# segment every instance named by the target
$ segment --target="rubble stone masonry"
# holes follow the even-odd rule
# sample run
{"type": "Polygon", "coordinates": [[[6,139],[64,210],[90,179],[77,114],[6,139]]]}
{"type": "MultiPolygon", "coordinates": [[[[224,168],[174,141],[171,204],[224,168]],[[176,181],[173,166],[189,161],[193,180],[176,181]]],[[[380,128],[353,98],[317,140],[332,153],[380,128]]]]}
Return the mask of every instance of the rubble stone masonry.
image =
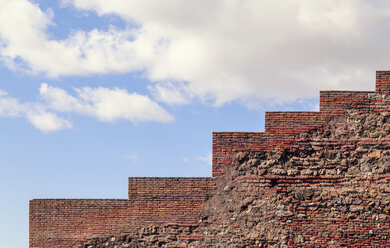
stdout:
{"type": "Polygon", "coordinates": [[[213,178],[129,178],[129,199],[38,199],[30,201],[30,247],[76,247],[80,248],[103,247],[344,247],[390,247],[390,71],[378,71],[376,78],[376,91],[320,91],[320,112],[266,112],[265,133],[225,132],[213,133],[213,178]]]}

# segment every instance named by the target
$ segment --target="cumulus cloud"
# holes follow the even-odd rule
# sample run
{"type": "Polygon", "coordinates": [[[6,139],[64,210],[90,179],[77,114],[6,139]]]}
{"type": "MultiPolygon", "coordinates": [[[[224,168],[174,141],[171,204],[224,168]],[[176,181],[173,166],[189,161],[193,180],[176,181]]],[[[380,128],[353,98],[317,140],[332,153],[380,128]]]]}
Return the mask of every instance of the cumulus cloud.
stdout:
{"type": "Polygon", "coordinates": [[[148,87],[154,97],[157,101],[160,101],[170,105],[182,105],[187,104],[191,101],[190,100],[192,97],[186,85],[180,84],[175,84],[168,82],[164,82],[166,83],[161,83],[151,86],[148,87]]]}
{"type": "Polygon", "coordinates": [[[42,105],[34,103],[20,103],[19,100],[9,96],[6,92],[0,90],[0,117],[19,117],[24,118],[30,122],[34,127],[41,131],[45,133],[49,133],[57,131],[63,129],[71,128],[72,126],[70,122],[57,116],[56,114],[49,112],[42,107],[42,105]]]}
{"type": "Polygon", "coordinates": [[[11,97],[4,91],[0,91],[0,117],[21,117],[26,119],[37,129],[45,133],[49,133],[73,127],[69,121],[58,116],[61,113],[73,113],[90,116],[96,118],[100,121],[109,122],[113,122],[122,119],[135,123],[153,121],[166,123],[174,120],[173,116],[166,112],[163,108],[146,96],[141,95],[134,93],[129,93],[125,90],[116,88],[112,89],[99,87],[95,88],[86,87],[82,88],[75,88],[76,96],[74,96],[62,89],[57,87],[53,87],[43,83],[39,89],[41,101],[33,102],[21,103],[18,99],[11,97]]]}
{"type": "Polygon", "coordinates": [[[132,59],[134,51],[133,44],[130,40],[134,34],[130,31],[119,31],[114,28],[106,31],[100,31],[96,29],[89,32],[78,31],[71,34],[67,39],[61,40],[53,40],[50,35],[46,33],[47,28],[52,24],[53,15],[52,11],[44,12],[37,5],[25,0],[16,0],[10,1],[4,0],[0,0],[0,35],[1,39],[0,48],[0,52],[3,60],[10,68],[23,70],[32,73],[38,73],[42,72],[50,77],[54,77],[70,75],[88,75],[94,73],[100,73],[113,72],[120,73],[141,68],[138,59],[132,59]]]}
{"type": "Polygon", "coordinates": [[[135,93],[128,93],[126,90],[117,88],[112,89],[100,87],[96,88],[85,87],[81,88],[74,88],[77,94],[77,98],[71,95],[61,88],[48,86],[47,84],[42,84],[40,88],[40,93],[42,97],[46,102],[48,108],[60,112],[74,112],[79,114],[92,116],[97,118],[98,120],[106,122],[113,122],[120,119],[124,119],[135,123],[140,122],[151,121],[164,122],[166,123],[174,121],[174,117],[171,115],[155,102],[146,96],[135,93]]]}
{"type": "MultiPolygon", "coordinates": [[[[150,82],[149,89],[156,100],[171,104],[188,104],[194,99],[212,103],[217,106],[236,100],[244,102],[251,100],[281,103],[299,98],[316,96],[318,89],[367,89],[373,79],[375,70],[389,68],[390,49],[384,49],[390,41],[388,29],[390,1],[355,0],[349,1],[332,0],[322,1],[300,0],[275,1],[263,0],[217,0],[213,1],[167,0],[140,1],[102,0],[62,0],[65,4],[74,6],[81,11],[94,11],[100,15],[117,15],[129,24],[125,29],[112,28],[108,30],[76,31],[63,40],[55,40],[47,32],[48,26],[53,24],[53,12],[42,12],[39,6],[26,0],[0,0],[0,53],[3,60],[9,67],[34,73],[44,73],[50,77],[115,73],[143,72],[150,82]]],[[[103,120],[115,118],[94,113],[103,120]]],[[[100,98],[90,105],[97,107],[100,98]]]]}
{"type": "Polygon", "coordinates": [[[49,133],[58,131],[62,129],[71,128],[72,126],[69,121],[66,120],[58,117],[56,114],[50,112],[42,111],[41,112],[35,113],[29,113],[27,114],[27,118],[32,125],[36,128],[41,131],[45,133],[49,133]]]}

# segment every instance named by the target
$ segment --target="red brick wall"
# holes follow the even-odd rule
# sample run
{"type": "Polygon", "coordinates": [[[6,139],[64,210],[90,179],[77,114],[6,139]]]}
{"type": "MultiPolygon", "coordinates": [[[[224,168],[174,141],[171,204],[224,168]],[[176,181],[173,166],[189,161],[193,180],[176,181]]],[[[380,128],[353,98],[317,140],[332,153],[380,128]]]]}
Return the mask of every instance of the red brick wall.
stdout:
{"type": "Polygon", "coordinates": [[[388,94],[390,93],[390,71],[377,71],[376,74],[376,91],[379,92],[383,93],[388,94]]]}
{"type": "Polygon", "coordinates": [[[209,197],[212,192],[209,191],[214,186],[213,178],[209,177],[144,177],[130,177],[129,180],[128,196],[130,201],[138,201],[141,199],[147,201],[160,198],[171,199],[177,201],[183,201],[196,203],[197,202],[203,202],[205,198],[209,197]]]}
{"type": "Polygon", "coordinates": [[[232,157],[233,154],[240,151],[261,151],[267,149],[267,134],[260,132],[213,132],[212,157],[212,173],[213,177],[218,176],[223,174],[226,167],[231,165],[232,157]]]}
{"type": "MultiPolygon", "coordinates": [[[[318,136],[312,140],[306,139],[297,140],[290,151],[298,150],[305,151],[305,147],[317,151],[307,157],[293,157],[288,161],[294,163],[292,167],[299,172],[294,175],[272,175],[273,169],[269,168],[265,176],[248,175],[237,177],[235,181],[239,187],[234,187],[238,195],[261,199],[268,195],[272,195],[276,198],[286,200],[274,204],[285,204],[286,208],[291,214],[281,217],[274,222],[279,228],[291,231],[289,238],[289,247],[390,247],[389,237],[390,233],[390,226],[388,201],[390,177],[389,171],[373,171],[364,175],[360,170],[353,172],[353,167],[360,166],[347,159],[347,164],[340,163],[343,158],[329,157],[325,156],[324,152],[344,154],[355,153],[358,149],[362,152],[367,149],[362,157],[367,159],[369,152],[368,147],[379,149],[374,151],[386,152],[390,142],[389,138],[354,137],[349,139],[340,139],[336,138],[319,140],[318,136]],[[302,175],[302,172],[309,169],[314,173],[302,175]],[[316,192],[321,192],[315,196],[304,192],[316,192]],[[296,239],[301,239],[302,243],[296,243],[296,239]],[[356,209],[360,208],[362,210],[352,210],[352,206],[356,209]],[[297,197],[298,192],[301,196],[297,197]]],[[[381,164],[388,160],[384,159],[376,163],[381,164]]],[[[248,160],[254,156],[247,155],[248,160]]],[[[376,159],[381,157],[378,152],[376,159]]]]}
{"type": "Polygon", "coordinates": [[[376,92],[373,91],[320,91],[320,111],[326,115],[331,116],[337,115],[338,116],[344,115],[346,109],[358,108],[365,109],[369,108],[371,100],[368,95],[376,92]]]}
{"type": "Polygon", "coordinates": [[[266,112],[265,121],[265,131],[269,134],[267,142],[268,144],[268,148],[274,148],[278,146],[282,146],[288,143],[293,139],[294,135],[311,130],[320,126],[323,124],[323,117],[320,112],[266,112]]]}
{"type": "Polygon", "coordinates": [[[265,121],[265,133],[245,132],[229,132],[213,133],[213,176],[218,176],[224,174],[224,168],[231,165],[232,157],[236,152],[243,151],[255,151],[268,150],[277,147],[286,147],[292,141],[291,138],[297,134],[321,127],[327,118],[334,116],[342,116],[349,109],[358,109],[375,111],[384,110],[389,110],[389,104],[383,104],[383,99],[381,94],[386,94],[390,92],[390,71],[378,71],[376,78],[376,91],[320,91],[320,112],[266,112],[265,121]]]}
{"type": "Polygon", "coordinates": [[[104,200],[92,199],[88,200],[76,199],[39,199],[30,201],[30,248],[39,248],[71,247],[71,245],[79,243],[83,240],[90,238],[134,232],[143,225],[176,224],[196,224],[204,203],[213,191],[214,183],[212,178],[129,178],[129,200],[123,199],[108,199],[104,200]]]}
{"type": "Polygon", "coordinates": [[[202,209],[204,203],[210,196],[213,192],[214,183],[213,178],[176,178],[172,177],[164,178],[157,178],[139,177],[137,178],[129,178],[129,200],[132,206],[132,210],[136,212],[137,224],[138,226],[156,223],[156,219],[160,223],[171,223],[192,224],[197,223],[199,215],[202,209]]]}
{"type": "Polygon", "coordinates": [[[310,130],[319,126],[323,123],[323,118],[319,112],[266,112],[265,127],[266,132],[213,132],[213,176],[218,176],[223,174],[226,167],[231,165],[232,157],[236,152],[245,151],[261,151],[274,148],[286,144],[291,141],[292,137],[296,134],[310,130]]]}
{"type": "Polygon", "coordinates": [[[136,217],[132,211],[132,206],[128,200],[101,200],[93,199],[89,200],[83,199],[39,199],[30,201],[30,248],[66,247],[68,248],[84,239],[101,236],[107,236],[113,233],[122,233],[134,229],[134,224],[132,219],[136,217]]]}
{"type": "MultiPolygon", "coordinates": [[[[62,199],[54,200],[31,200],[30,205],[30,247],[67,247],[84,239],[101,236],[116,235],[125,232],[132,232],[144,225],[153,225],[173,223],[182,224],[192,224],[196,222],[204,202],[213,191],[214,183],[212,178],[129,178],[129,200],[117,200],[113,199],[103,200],[66,200],[62,199]]],[[[262,151],[289,144],[293,135],[320,127],[328,117],[336,115],[343,115],[346,109],[357,108],[375,111],[384,109],[389,110],[389,105],[383,102],[382,93],[390,93],[390,72],[384,71],[378,71],[376,78],[376,92],[368,91],[320,91],[320,112],[266,112],[265,128],[266,132],[219,132],[213,133],[213,176],[223,175],[226,166],[231,166],[233,154],[240,151],[262,151]]],[[[339,183],[336,178],[329,179],[329,183],[339,183]]],[[[317,182],[315,178],[314,181],[307,181],[308,185],[317,182]]],[[[287,184],[289,179],[285,179],[287,184]]]]}

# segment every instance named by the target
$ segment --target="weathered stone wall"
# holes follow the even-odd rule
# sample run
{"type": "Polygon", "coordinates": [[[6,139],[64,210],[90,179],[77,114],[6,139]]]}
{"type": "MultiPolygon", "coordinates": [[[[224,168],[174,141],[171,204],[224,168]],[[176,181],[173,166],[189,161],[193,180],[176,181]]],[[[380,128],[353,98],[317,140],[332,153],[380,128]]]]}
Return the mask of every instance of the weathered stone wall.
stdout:
{"type": "Polygon", "coordinates": [[[252,132],[247,133],[243,132],[217,132],[213,133],[213,176],[219,176],[223,174],[225,169],[232,165],[232,157],[234,153],[242,151],[258,151],[271,150],[277,147],[286,148],[293,139],[295,135],[303,132],[307,132],[313,129],[321,127],[328,119],[334,116],[344,116],[345,112],[350,109],[357,109],[370,112],[383,111],[388,111],[390,108],[389,104],[383,100],[382,96],[386,96],[390,91],[390,72],[386,71],[377,71],[376,76],[376,91],[320,91],[320,111],[304,112],[266,112],[265,125],[265,133],[260,132],[256,133],[252,132]]]}
{"type": "Polygon", "coordinates": [[[129,200],[33,200],[30,204],[30,247],[69,247],[83,240],[90,238],[82,247],[129,247],[133,245],[144,247],[162,246],[185,247],[242,247],[246,246],[261,247],[339,247],[347,245],[351,247],[389,247],[389,188],[390,98],[390,72],[377,72],[376,91],[353,92],[339,91],[324,91],[320,93],[320,112],[266,112],[266,133],[225,132],[213,134],[213,178],[129,178],[129,200]]]}
{"type": "Polygon", "coordinates": [[[296,142],[290,144],[290,148],[258,152],[239,152],[234,155],[232,165],[226,174],[216,179],[216,188],[215,195],[207,201],[197,225],[171,225],[140,228],[138,234],[89,240],[77,247],[232,247],[390,247],[390,112],[367,113],[359,110],[348,112],[345,118],[335,118],[320,128],[310,133],[303,133],[295,137],[296,142]]]}

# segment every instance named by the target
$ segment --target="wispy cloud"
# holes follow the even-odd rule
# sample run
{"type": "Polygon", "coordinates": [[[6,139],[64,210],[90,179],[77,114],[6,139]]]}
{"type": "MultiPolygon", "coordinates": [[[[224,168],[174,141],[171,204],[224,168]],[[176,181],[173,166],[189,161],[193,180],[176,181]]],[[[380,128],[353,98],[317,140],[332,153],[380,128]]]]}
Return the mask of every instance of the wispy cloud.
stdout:
{"type": "Polygon", "coordinates": [[[207,165],[208,167],[212,165],[212,153],[210,152],[208,152],[207,155],[200,155],[194,158],[188,158],[186,157],[182,158],[183,162],[185,163],[197,165],[207,165]]]}
{"type": "Polygon", "coordinates": [[[156,100],[171,105],[180,105],[189,104],[191,100],[193,97],[190,93],[186,85],[168,82],[164,82],[149,86],[148,88],[156,100]]]}
{"type": "Polygon", "coordinates": [[[62,89],[57,87],[53,87],[46,84],[41,84],[40,91],[41,100],[34,102],[30,102],[22,103],[17,99],[10,96],[4,91],[0,91],[0,117],[21,117],[26,119],[37,129],[45,133],[55,132],[64,129],[71,128],[72,124],[67,120],[57,116],[61,113],[74,113],[82,115],[86,115],[94,117],[100,121],[107,122],[112,122],[122,119],[135,123],[152,121],[157,122],[171,122],[175,118],[167,112],[160,106],[148,97],[134,93],[129,93],[123,89],[114,88],[112,89],[99,87],[95,88],[86,87],[82,88],[75,88],[76,95],[74,96],[62,89]]]}
{"type": "Polygon", "coordinates": [[[60,112],[74,112],[79,114],[92,116],[97,118],[98,120],[106,122],[112,122],[120,119],[124,119],[134,123],[147,121],[168,122],[172,122],[175,118],[167,112],[159,105],[148,97],[144,95],[140,95],[136,93],[130,93],[123,89],[115,88],[112,89],[100,87],[96,88],[87,87],[79,88],[74,88],[77,95],[76,97],[71,95],[61,88],[48,86],[47,84],[42,84],[40,88],[40,93],[44,100],[47,108],[60,112]]]}
{"type": "Polygon", "coordinates": [[[199,156],[196,158],[199,162],[200,161],[204,162],[211,166],[212,164],[212,152],[208,152],[208,154],[204,156],[199,156]]]}
{"type": "Polygon", "coordinates": [[[138,155],[137,155],[133,153],[128,153],[130,154],[126,154],[125,157],[126,159],[131,161],[131,162],[135,163],[139,162],[140,159],[139,159],[138,155]]]}
{"type": "Polygon", "coordinates": [[[36,128],[41,131],[45,133],[49,133],[57,131],[63,129],[71,128],[72,126],[70,122],[66,120],[59,117],[55,114],[46,110],[42,105],[35,103],[21,103],[16,99],[12,97],[8,96],[7,92],[1,91],[0,98],[0,117],[13,117],[11,118],[19,117],[24,118],[32,124],[36,128]]]}

